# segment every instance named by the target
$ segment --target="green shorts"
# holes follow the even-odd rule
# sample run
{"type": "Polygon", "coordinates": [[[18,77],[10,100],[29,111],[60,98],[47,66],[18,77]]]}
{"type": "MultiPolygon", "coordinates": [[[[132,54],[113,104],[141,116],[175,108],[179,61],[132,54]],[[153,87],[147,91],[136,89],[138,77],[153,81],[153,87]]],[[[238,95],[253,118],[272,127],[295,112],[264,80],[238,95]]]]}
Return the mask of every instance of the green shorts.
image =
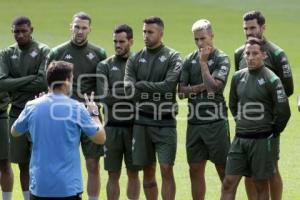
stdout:
{"type": "Polygon", "coordinates": [[[274,139],[274,144],[273,148],[274,147],[273,149],[272,147],[273,153],[274,158],[277,162],[280,158],[279,154],[280,156],[280,136],[279,136],[275,138],[274,139]]]}
{"type": "MultiPolygon", "coordinates": [[[[26,132],[26,133],[18,137],[13,137],[10,133],[10,161],[14,163],[29,163],[31,154],[31,147],[32,145],[30,141],[30,136],[29,132],[26,132]]],[[[9,121],[10,129],[11,127],[17,118],[11,117],[10,116],[9,121]]]]}
{"type": "Polygon", "coordinates": [[[104,166],[105,170],[113,172],[117,172],[121,170],[123,157],[124,155],[124,160],[127,169],[133,171],[137,171],[141,169],[141,168],[132,164],[132,128],[124,127],[116,127],[108,126],[110,127],[105,127],[106,135],[106,140],[103,148],[104,150],[104,166]]]}
{"type": "Polygon", "coordinates": [[[274,142],[274,138],[258,139],[249,139],[239,138],[235,137],[230,148],[227,159],[226,168],[226,175],[236,175],[247,176],[252,177],[258,180],[267,179],[274,175],[276,172],[275,166],[276,162],[273,155],[274,142]]]}
{"type": "Polygon", "coordinates": [[[196,163],[205,160],[211,160],[214,164],[219,165],[226,165],[226,159],[230,145],[230,139],[228,126],[228,122],[225,120],[215,122],[201,125],[196,125],[188,124],[187,128],[186,143],[186,147],[187,157],[188,163],[196,163]]]}
{"type": "Polygon", "coordinates": [[[138,125],[134,125],[133,130],[133,136],[132,145],[133,153],[132,151],[133,157],[133,165],[144,166],[150,165],[156,161],[156,152],[157,154],[159,163],[173,165],[175,160],[176,155],[177,143],[177,133],[175,127],[159,127],[138,125]]]}
{"type": "Polygon", "coordinates": [[[97,159],[99,160],[102,155],[103,157],[103,145],[100,145],[93,142],[92,141],[88,136],[83,133],[81,133],[81,144],[82,152],[85,158],[85,159],[94,158],[92,159],[97,159]]]}
{"type": "Polygon", "coordinates": [[[0,160],[4,160],[9,159],[9,135],[8,123],[8,119],[6,118],[0,118],[0,160]]]}

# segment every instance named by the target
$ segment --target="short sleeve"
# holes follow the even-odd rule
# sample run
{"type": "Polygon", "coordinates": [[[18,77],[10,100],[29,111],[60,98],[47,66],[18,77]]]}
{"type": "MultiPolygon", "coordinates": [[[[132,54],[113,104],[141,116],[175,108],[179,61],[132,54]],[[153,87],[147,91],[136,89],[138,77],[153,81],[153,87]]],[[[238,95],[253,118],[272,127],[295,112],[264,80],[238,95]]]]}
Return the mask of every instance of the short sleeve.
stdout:
{"type": "Polygon", "coordinates": [[[15,127],[16,131],[21,134],[23,134],[29,130],[29,125],[28,121],[29,117],[28,110],[28,106],[26,105],[25,107],[15,122],[14,121],[13,127],[15,127]]]}
{"type": "Polygon", "coordinates": [[[79,110],[79,115],[77,116],[78,118],[79,126],[82,130],[87,136],[93,136],[99,129],[100,128],[98,124],[95,123],[90,115],[86,109],[83,104],[79,104],[78,108],[79,110]]]}

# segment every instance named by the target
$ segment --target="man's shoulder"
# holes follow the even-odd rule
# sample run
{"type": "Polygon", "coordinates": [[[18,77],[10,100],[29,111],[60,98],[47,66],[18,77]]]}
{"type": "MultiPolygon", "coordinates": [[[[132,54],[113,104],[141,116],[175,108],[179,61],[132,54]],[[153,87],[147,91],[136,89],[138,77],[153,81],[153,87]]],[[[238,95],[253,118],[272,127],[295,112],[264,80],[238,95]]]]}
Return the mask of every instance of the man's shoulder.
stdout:
{"type": "Polygon", "coordinates": [[[33,43],[33,44],[39,48],[40,49],[50,49],[48,45],[44,43],[34,40],[33,43]]]}
{"type": "Polygon", "coordinates": [[[240,55],[244,52],[245,46],[246,45],[243,45],[239,47],[235,50],[235,55],[240,55]]]}
{"type": "Polygon", "coordinates": [[[223,59],[229,60],[229,58],[227,54],[225,52],[220,49],[216,48],[214,54],[214,58],[218,60],[225,60],[223,59]]]}
{"type": "Polygon", "coordinates": [[[186,56],[185,57],[184,61],[188,63],[191,62],[196,62],[196,59],[199,59],[198,50],[196,50],[190,53],[186,56]]]}
{"type": "Polygon", "coordinates": [[[277,80],[280,80],[278,76],[271,70],[267,67],[264,67],[263,72],[265,77],[268,81],[272,83],[277,80]]]}
{"type": "Polygon", "coordinates": [[[285,51],[280,47],[274,43],[270,41],[266,40],[265,39],[264,47],[266,51],[275,56],[277,56],[283,52],[285,51]]]}
{"type": "Polygon", "coordinates": [[[19,49],[18,45],[16,44],[18,43],[13,43],[15,44],[12,44],[1,50],[1,54],[3,54],[13,52],[17,49],[19,49]]]}
{"type": "Polygon", "coordinates": [[[51,49],[52,52],[56,52],[56,53],[64,51],[69,48],[70,48],[71,44],[70,46],[70,41],[67,41],[63,43],[56,46],[51,49]]]}
{"type": "Polygon", "coordinates": [[[106,52],[105,49],[92,43],[88,42],[88,46],[87,44],[88,49],[97,53],[98,54],[102,54],[100,55],[106,56],[106,52]]]}

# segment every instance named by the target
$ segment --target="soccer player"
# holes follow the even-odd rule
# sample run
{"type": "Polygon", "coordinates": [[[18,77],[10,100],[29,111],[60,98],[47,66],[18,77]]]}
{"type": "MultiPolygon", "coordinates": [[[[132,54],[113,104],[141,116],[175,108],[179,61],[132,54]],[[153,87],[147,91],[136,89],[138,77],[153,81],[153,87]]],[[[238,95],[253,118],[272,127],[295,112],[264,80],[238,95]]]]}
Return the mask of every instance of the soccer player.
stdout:
{"type": "MultiPolygon", "coordinates": [[[[72,36],[71,40],[64,43],[52,49],[49,55],[48,62],[49,63],[54,60],[63,60],[72,63],[74,66],[74,76],[72,93],[71,97],[84,103],[83,93],[90,95],[92,91],[96,91],[96,76],[95,78],[97,64],[106,58],[106,53],[103,49],[88,42],[88,35],[91,31],[91,19],[89,15],[83,12],[79,12],[74,15],[71,25],[71,32],[72,36]]],[[[83,134],[81,140],[82,151],[85,157],[88,176],[87,185],[87,191],[89,200],[97,200],[100,193],[100,174],[99,161],[100,157],[103,153],[102,146],[94,144],[87,136],[83,134]]]]}
{"type": "Polygon", "coordinates": [[[276,174],[276,160],[273,150],[277,148],[276,141],[276,136],[280,134],[284,129],[290,117],[290,110],[288,100],[283,86],[278,76],[265,66],[264,61],[267,55],[264,49],[262,41],[256,38],[249,38],[245,44],[244,57],[248,67],[236,72],[232,78],[230,92],[229,106],[233,116],[235,117],[236,125],[236,134],[229,151],[226,166],[226,175],[223,183],[221,200],[231,200],[235,199],[235,195],[238,184],[242,176],[249,176],[253,179],[257,196],[256,199],[263,200],[269,199],[269,189],[268,180],[276,174]]]}
{"type": "MultiPolygon", "coordinates": [[[[284,51],[279,47],[265,38],[263,34],[264,34],[266,27],[265,22],[265,18],[260,11],[251,11],[246,13],[243,17],[244,22],[243,25],[244,31],[246,38],[255,37],[263,40],[263,47],[265,50],[267,55],[264,61],[266,67],[270,69],[280,78],[283,85],[286,93],[288,97],[292,95],[294,89],[291,68],[286,55],[284,51]]],[[[280,200],[282,197],[282,181],[281,176],[279,172],[278,165],[277,161],[276,168],[277,174],[272,177],[269,181],[271,197],[272,200],[280,200]]],[[[236,70],[242,69],[247,67],[246,61],[243,56],[245,45],[237,49],[235,53],[235,66],[236,70]]],[[[250,178],[246,178],[245,182],[247,194],[249,199],[252,200],[256,199],[256,197],[254,185],[250,178]]],[[[274,149],[274,155],[279,161],[279,150],[280,136],[278,136],[276,140],[277,145],[277,149],[274,149]]]]}
{"type": "Polygon", "coordinates": [[[156,153],[160,165],[162,180],[162,189],[161,193],[163,199],[174,199],[176,191],[173,169],[176,153],[177,141],[176,124],[175,115],[177,114],[176,95],[176,88],[182,66],[182,61],[179,54],[174,50],[164,45],[162,41],[164,30],[164,24],[161,18],[157,17],[149,17],[144,20],[143,29],[143,34],[145,47],[132,57],[129,58],[126,65],[124,82],[126,95],[131,97],[135,100],[136,114],[133,129],[133,164],[143,167],[144,175],[143,184],[145,195],[147,199],[158,199],[158,190],[155,176],[156,166],[156,153]]]}
{"type": "Polygon", "coordinates": [[[103,127],[99,120],[98,115],[94,115],[99,109],[93,100],[94,97],[92,92],[90,100],[85,96],[87,108],[81,103],[69,97],[72,89],[73,73],[73,64],[62,61],[51,62],[47,70],[47,81],[49,89],[49,94],[28,102],[19,117],[12,126],[11,132],[13,136],[19,136],[29,131],[32,141],[32,154],[30,162],[30,191],[32,200],[53,199],[51,200],[66,199],[79,200],[83,191],[81,174],[79,145],[81,133],[81,129],[94,143],[103,144],[105,140],[105,132],[103,127]]]}
{"type": "MultiPolygon", "coordinates": [[[[12,33],[16,42],[17,43],[8,47],[0,52],[0,90],[9,93],[11,101],[11,108],[9,114],[9,124],[12,125],[23,109],[27,101],[34,99],[35,95],[47,90],[47,88],[44,69],[46,57],[49,52],[49,48],[46,45],[36,41],[32,38],[33,28],[30,19],[27,17],[22,16],[14,19],[12,23],[12,33]]],[[[20,171],[20,180],[23,193],[24,199],[29,199],[29,194],[28,190],[29,184],[29,165],[31,146],[28,136],[24,135],[18,138],[10,137],[10,161],[18,164],[20,171]]]]}
{"type": "Polygon", "coordinates": [[[126,165],[128,178],[127,187],[127,199],[139,199],[140,185],[138,174],[139,168],[132,163],[132,133],[134,106],[130,101],[125,99],[124,88],[124,82],[125,66],[128,59],[131,55],[130,49],[133,44],[133,32],[131,27],[125,24],[116,26],[114,30],[113,35],[113,39],[115,51],[115,55],[110,57],[98,64],[96,73],[102,76],[97,78],[97,92],[99,92],[100,102],[103,104],[105,116],[107,116],[105,130],[107,134],[107,139],[104,146],[104,167],[108,172],[109,177],[106,188],[107,192],[107,199],[112,200],[119,199],[120,193],[119,179],[121,171],[123,156],[126,165]]]}
{"type": "Polygon", "coordinates": [[[227,154],[230,144],[230,139],[227,118],[227,108],[223,94],[230,68],[230,64],[228,56],[220,50],[214,47],[213,41],[214,35],[211,24],[207,19],[200,19],[193,24],[192,29],[195,43],[198,49],[192,53],[185,59],[180,79],[179,89],[179,99],[188,98],[189,108],[186,143],[186,147],[187,157],[190,168],[190,175],[192,195],[193,199],[204,199],[206,190],[205,181],[205,167],[208,159],[214,163],[219,176],[221,183],[225,175],[225,167],[227,154]]]}
{"type": "Polygon", "coordinates": [[[10,200],[12,199],[13,179],[13,173],[10,162],[9,161],[9,139],[8,122],[7,107],[8,109],[9,98],[8,94],[4,92],[1,92],[0,95],[0,181],[1,179],[0,184],[2,192],[2,199],[5,200],[10,200]]]}

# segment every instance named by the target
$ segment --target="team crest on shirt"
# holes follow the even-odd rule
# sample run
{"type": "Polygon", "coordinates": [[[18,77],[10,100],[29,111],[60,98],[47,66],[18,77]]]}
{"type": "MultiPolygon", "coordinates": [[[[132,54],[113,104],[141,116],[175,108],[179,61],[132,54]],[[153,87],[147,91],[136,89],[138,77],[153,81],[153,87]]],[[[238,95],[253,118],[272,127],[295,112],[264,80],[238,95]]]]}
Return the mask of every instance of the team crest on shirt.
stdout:
{"type": "Polygon", "coordinates": [[[240,82],[244,82],[245,84],[246,80],[244,76],[240,81],[240,82]]]}
{"type": "Polygon", "coordinates": [[[262,78],[260,79],[258,79],[258,84],[261,85],[265,84],[265,80],[262,78]]]}
{"type": "Polygon", "coordinates": [[[141,63],[147,63],[146,59],[142,58],[140,58],[139,61],[141,63]]]}
{"type": "Polygon", "coordinates": [[[168,59],[163,55],[159,57],[160,62],[162,63],[168,59]]]}
{"type": "Polygon", "coordinates": [[[95,56],[94,54],[90,52],[90,53],[86,55],[91,61],[95,56]]]}
{"type": "Polygon", "coordinates": [[[10,57],[13,59],[17,59],[19,57],[15,54],[10,57]]]}
{"type": "Polygon", "coordinates": [[[69,60],[71,60],[73,57],[69,54],[67,54],[64,58],[64,59],[69,60]]]}
{"type": "Polygon", "coordinates": [[[214,61],[212,60],[210,60],[207,62],[208,66],[212,66],[210,65],[214,64],[214,61]]]}
{"type": "Polygon", "coordinates": [[[194,58],[191,62],[191,64],[196,64],[197,62],[194,58]]]}
{"type": "Polygon", "coordinates": [[[111,71],[118,71],[120,69],[116,66],[113,66],[111,69],[111,71]]]}
{"type": "Polygon", "coordinates": [[[30,55],[32,58],[36,57],[38,54],[35,50],[31,52],[30,55]]]}

